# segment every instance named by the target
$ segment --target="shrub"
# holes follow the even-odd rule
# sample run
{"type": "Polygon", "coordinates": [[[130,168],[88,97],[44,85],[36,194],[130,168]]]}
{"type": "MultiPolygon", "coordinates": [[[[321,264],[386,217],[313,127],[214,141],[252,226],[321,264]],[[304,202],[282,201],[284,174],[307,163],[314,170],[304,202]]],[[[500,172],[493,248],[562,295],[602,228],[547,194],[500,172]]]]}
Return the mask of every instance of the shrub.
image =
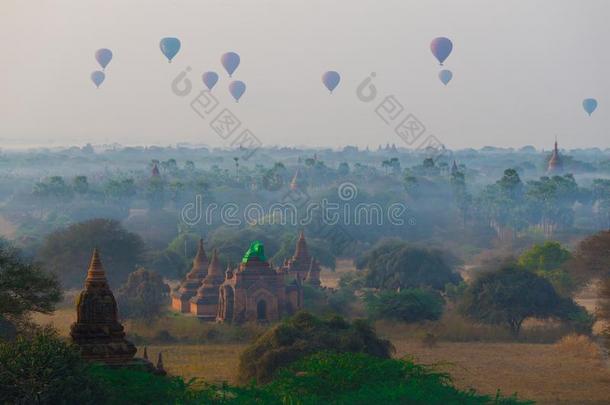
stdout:
{"type": "Polygon", "coordinates": [[[270,381],[276,370],[315,352],[323,351],[344,352],[361,352],[388,359],[393,349],[390,342],[379,338],[372,327],[364,321],[358,320],[350,323],[339,317],[323,320],[305,312],[301,312],[269,330],[261,336],[240,355],[238,374],[239,379],[243,382],[254,380],[259,383],[270,381]]]}
{"type": "Polygon", "coordinates": [[[52,404],[75,403],[83,404],[96,403],[93,398],[99,397],[102,390],[99,384],[85,372],[87,366],[81,359],[78,349],[61,341],[53,330],[46,329],[36,333],[31,340],[19,335],[14,342],[0,343],[0,403],[31,403],[52,404]]]}
{"type": "Polygon", "coordinates": [[[601,360],[601,353],[599,347],[592,341],[590,337],[576,334],[572,334],[562,338],[562,339],[553,346],[558,350],[562,352],[571,354],[576,357],[585,358],[593,360],[601,360]]]}
{"type": "Polygon", "coordinates": [[[141,268],[129,275],[127,282],[119,288],[116,297],[120,312],[121,319],[138,319],[151,320],[160,315],[169,303],[169,296],[170,288],[157,273],[141,268]]]}
{"type": "Polygon", "coordinates": [[[428,367],[416,364],[410,360],[384,359],[361,353],[316,353],[279,372],[277,378],[263,389],[281,399],[282,403],[303,404],[427,404],[522,404],[529,403],[511,398],[492,398],[477,394],[473,391],[460,391],[453,387],[448,374],[437,372],[428,367]]]}
{"type": "Polygon", "coordinates": [[[415,322],[427,320],[438,320],[442,315],[444,303],[443,298],[437,292],[420,289],[406,289],[399,292],[381,292],[376,294],[370,293],[365,296],[367,311],[372,319],[389,319],[398,320],[406,322],[415,322]]]}

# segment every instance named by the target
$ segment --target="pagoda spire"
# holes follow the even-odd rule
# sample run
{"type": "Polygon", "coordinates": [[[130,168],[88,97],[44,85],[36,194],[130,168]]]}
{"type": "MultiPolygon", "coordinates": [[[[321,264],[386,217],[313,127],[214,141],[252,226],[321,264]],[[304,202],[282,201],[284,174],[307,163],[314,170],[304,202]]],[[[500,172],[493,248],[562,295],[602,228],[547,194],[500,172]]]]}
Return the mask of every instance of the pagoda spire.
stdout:
{"type": "Polygon", "coordinates": [[[100,257],[98,249],[94,248],[88,269],[85,286],[87,288],[108,288],[108,284],[106,276],[100,257]]]}
{"type": "Polygon", "coordinates": [[[193,261],[192,269],[187,276],[187,278],[201,278],[201,272],[206,270],[209,262],[204,247],[203,240],[204,239],[200,238],[196,255],[193,261]]]}

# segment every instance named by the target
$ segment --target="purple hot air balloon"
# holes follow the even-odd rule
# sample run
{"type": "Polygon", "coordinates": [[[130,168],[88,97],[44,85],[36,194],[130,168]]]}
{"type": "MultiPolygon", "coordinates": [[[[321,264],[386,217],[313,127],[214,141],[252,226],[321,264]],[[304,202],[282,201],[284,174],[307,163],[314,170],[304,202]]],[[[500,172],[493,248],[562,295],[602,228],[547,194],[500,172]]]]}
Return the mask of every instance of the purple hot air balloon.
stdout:
{"type": "Polygon", "coordinates": [[[160,48],[162,52],[171,64],[172,59],[176,56],[179,51],[181,47],[181,43],[179,39],[171,37],[167,37],[160,40],[160,48]]]}
{"type": "Polygon", "coordinates": [[[333,90],[337,87],[340,81],[340,76],[338,72],[334,71],[328,71],[322,75],[322,82],[331,93],[332,95],[333,90]]]}
{"type": "Polygon", "coordinates": [[[100,71],[95,71],[90,75],[91,79],[98,89],[103,82],[105,78],[105,76],[104,72],[100,71]]]}
{"type": "Polygon", "coordinates": [[[224,54],[223,54],[221,58],[221,62],[223,66],[229,75],[231,77],[234,71],[236,70],[240,63],[240,58],[238,54],[234,52],[228,52],[224,54]]]}
{"type": "Polygon", "coordinates": [[[219,77],[218,74],[212,71],[207,71],[209,72],[205,72],[202,76],[202,79],[207,88],[211,91],[212,89],[218,81],[219,77]]]}
{"type": "Polygon", "coordinates": [[[445,61],[452,51],[453,46],[451,40],[447,38],[443,37],[438,37],[433,39],[430,45],[431,50],[433,54],[438,60],[440,65],[442,66],[444,61],[445,61]]]}
{"type": "Polygon", "coordinates": [[[113,55],[111,50],[104,48],[100,48],[102,49],[97,50],[95,54],[95,58],[102,68],[103,70],[109,64],[112,59],[113,55]]]}
{"type": "Polygon", "coordinates": [[[246,86],[244,82],[240,81],[234,81],[230,83],[229,87],[229,91],[237,103],[244,93],[246,89],[246,86]]]}
{"type": "Polygon", "coordinates": [[[451,71],[449,70],[441,70],[439,73],[439,78],[444,85],[446,85],[451,81],[452,77],[453,76],[451,71]]]}

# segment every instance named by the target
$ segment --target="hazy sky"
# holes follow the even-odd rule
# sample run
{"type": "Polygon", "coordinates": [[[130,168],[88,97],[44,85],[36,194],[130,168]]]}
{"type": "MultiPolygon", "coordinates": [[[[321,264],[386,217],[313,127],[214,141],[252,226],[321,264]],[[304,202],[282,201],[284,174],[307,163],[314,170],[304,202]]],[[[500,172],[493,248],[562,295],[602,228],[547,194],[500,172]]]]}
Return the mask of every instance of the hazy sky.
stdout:
{"type": "Polygon", "coordinates": [[[228,107],[265,145],[360,146],[402,142],[373,111],[382,96],[392,94],[449,148],[480,147],[485,145],[550,147],[556,135],[562,147],[609,147],[610,117],[610,1],[478,0],[413,1],[401,0],[84,0],[1,0],[0,5],[0,142],[4,147],[16,144],[74,144],[114,142],[125,144],[170,144],[188,142],[220,146],[226,145],[188,105],[194,94],[182,99],[171,92],[170,83],[188,65],[197,88],[203,87],[200,76],[205,70],[215,70],[222,76],[214,91],[223,106],[228,107]],[[437,78],[440,68],[429,50],[429,41],[438,36],[451,37],[455,49],[444,65],[454,73],[453,81],[445,88],[437,78]],[[226,92],[230,80],[220,65],[220,55],[235,50],[243,59],[233,78],[246,82],[246,93],[237,105],[226,92]],[[95,89],[89,76],[98,67],[93,53],[104,46],[115,52],[101,89],[95,89]],[[367,105],[356,97],[356,86],[373,71],[379,99],[367,105]],[[167,35],[180,38],[183,48],[170,65],[159,51],[159,40],[167,35]],[[322,86],[320,76],[327,70],[339,70],[343,80],[332,96],[322,86]],[[599,99],[599,108],[588,118],[580,105],[587,96],[599,99]]]}

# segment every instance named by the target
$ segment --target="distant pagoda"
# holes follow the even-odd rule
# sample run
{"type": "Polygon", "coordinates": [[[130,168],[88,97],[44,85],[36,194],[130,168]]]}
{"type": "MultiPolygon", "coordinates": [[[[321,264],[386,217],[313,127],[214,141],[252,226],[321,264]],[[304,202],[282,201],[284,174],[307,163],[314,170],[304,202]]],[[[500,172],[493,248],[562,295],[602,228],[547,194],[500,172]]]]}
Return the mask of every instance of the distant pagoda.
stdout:
{"type": "Polygon", "coordinates": [[[548,162],[547,173],[551,174],[555,174],[560,173],[563,169],[563,162],[559,153],[557,140],[555,140],[554,149],[550,158],[548,162]]]}
{"type": "Polygon", "coordinates": [[[197,252],[193,262],[192,268],[178,288],[172,294],[172,308],[183,313],[188,313],[191,309],[191,304],[190,300],[196,295],[198,290],[207,274],[207,270],[209,265],[209,261],[206,255],[203,244],[203,239],[200,238],[197,252]]]}
{"type": "Polygon", "coordinates": [[[114,297],[109,287],[103,267],[97,249],[94,249],[88,270],[84,290],[80,293],[77,303],[77,321],[71,325],[70,335],[74,343],[80,347],[82,356],[85,360],[105,363],[109,365],[123,365],[132,362],[137,349],[132,343],[126,340],[123,326],[119,323],[117,305],[114,297]]]}
{"type": "Polygon", "coordinates": [[[218,257],[218,250],[214,249],[206,275],[195,296],[190,299],[190,311],[199,317],[203,320],[215,321],[217,314],[217,309],[219,298],[219,288],[225,279],[225,273],[221,267],[218,257]]]}
{"type": "Polygon", "coordinates": [[[314,258],[310,256],[305,236],[303,231],[301,231],[297,240],[294,255],[284,263],[281,270],[287,274],[294,275],[298,280],[316,286],[320,286],[320,265],[314,258]]]}

